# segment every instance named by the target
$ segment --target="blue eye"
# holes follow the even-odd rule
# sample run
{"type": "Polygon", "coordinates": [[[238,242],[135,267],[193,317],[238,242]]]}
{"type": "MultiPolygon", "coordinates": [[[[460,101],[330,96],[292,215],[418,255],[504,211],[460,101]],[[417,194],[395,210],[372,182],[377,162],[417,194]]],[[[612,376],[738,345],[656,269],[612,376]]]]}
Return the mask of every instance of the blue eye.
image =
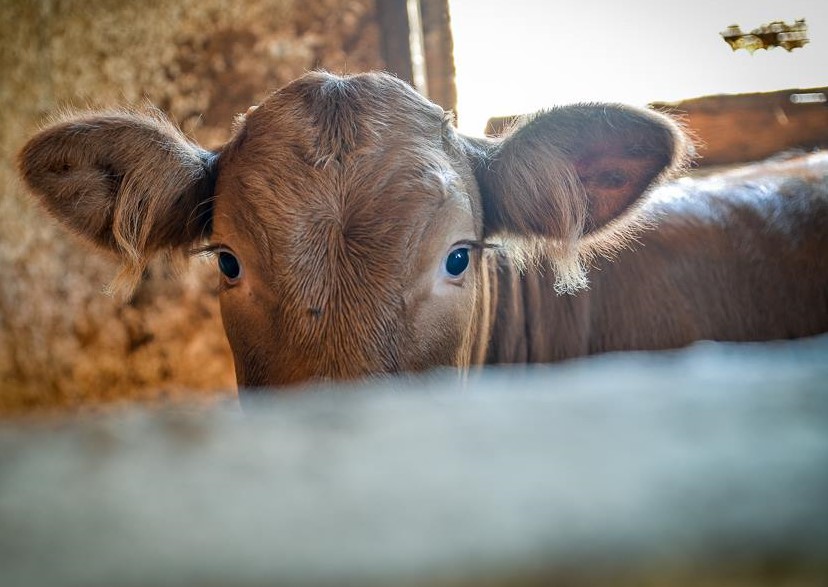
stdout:
{"type": "Polygon", "coordinates": [[[222,274],[230,281],[235,281],[240,277],[241,271],[241,267],[239,261],[233,254],[226,251],[220,251],[218,254],[218,267],[222,274]]]}
{"type": "Polygon", "coordinates": [[[467,268],[469,264],[469,247],[459,247],[452,250],[446,259],[445,268],[448,274],[454,277],[460,276],[467,268]]]}

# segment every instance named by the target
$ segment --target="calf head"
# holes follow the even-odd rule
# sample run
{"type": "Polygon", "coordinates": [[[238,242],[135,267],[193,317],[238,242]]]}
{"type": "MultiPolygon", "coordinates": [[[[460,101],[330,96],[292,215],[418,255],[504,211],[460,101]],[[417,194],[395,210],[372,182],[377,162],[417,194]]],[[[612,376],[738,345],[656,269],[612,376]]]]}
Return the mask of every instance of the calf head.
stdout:
{"type": "Polygon", "coordinates": [[[584,284],[583,264],[589,255],[619,246],[638,201],[653,184],[682,164],[686,151],[683,135],[668,118],[651,112],[610,105],[580,105],[549,110],[523,120],[507,137],[496,140],[465,138],[454,131],[450,116],[395,78],[380,73],[345,77],[313,72],[274,93],[239,120],[233,138],[215,152],[196,147],[158,113],[109,112],[75,115],[46,129],[30,141],[19,155],[22,173],[31,190],[58,220],[99,246],[117,253],[125,263],[120,282],[133,285],[153,254],[190,250],[203,241],[218,261],[222,315],[241,387],[284,385],[319,378],[341,379],[449,365],[467,366],[476,347],[487,342],[482,326],[489,249],[495,242],[518,257],[547,259],[556,272],[560,289],[569,291],[584,284]]]}

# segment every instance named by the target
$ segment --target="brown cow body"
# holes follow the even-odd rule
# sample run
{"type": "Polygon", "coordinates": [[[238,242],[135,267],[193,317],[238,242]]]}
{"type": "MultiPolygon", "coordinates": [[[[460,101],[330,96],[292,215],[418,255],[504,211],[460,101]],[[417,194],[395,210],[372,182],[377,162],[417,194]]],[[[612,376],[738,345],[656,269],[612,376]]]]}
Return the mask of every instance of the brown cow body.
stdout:
{"type": "Polygon", "coordinates": [[[220,267],[222,317],[235,359],[240,387],[296,384],[317,378],[342,379],[452,365],[464,368],[480,362],[541,362],[611,350],[671,348],[701,339],[756,340],[802,336],[828,330],[828,219],[825,159],[822,154],[780,163],[777,169],[755,169],[698,180],[684,179],[650,193],[653,187],[682,170],[689,146],[679,127],[665,115],[614,105],[580,105],[558,108],[531,117],[503,140],[470,139],[455,133],[449,116],[399,81],[381,73],[341,78],[314,72],[276,92],[241,119],[233,139],[213,154],[191,143],[159,116],[117,112],[76,116],[39,134],[20,153],[23,176],[50,212],[89,240],[122,256],[128,278],[136,279],[153,253],[186,249],[206,237],[220,267]]]}
{"type": "Polygon", "coordinates": [[[496,292],[495,321],[485,360],[495,363],[548,362],[608,351],[679,348],[697,340],[754,341],[807,336],[828,331],[828,153],[816,153],[782,161],[759,163],[697,179],[685,178],[656,190],[649,198],[646,210],[659,218],[654,227],[640,235],[638,242],[612,259],[601,259],[590,272],[590,287],[574,296],[549,296],[555,279],[551,271],[518,272],[507,256],[500,257],[492,289],[496,292]]]}

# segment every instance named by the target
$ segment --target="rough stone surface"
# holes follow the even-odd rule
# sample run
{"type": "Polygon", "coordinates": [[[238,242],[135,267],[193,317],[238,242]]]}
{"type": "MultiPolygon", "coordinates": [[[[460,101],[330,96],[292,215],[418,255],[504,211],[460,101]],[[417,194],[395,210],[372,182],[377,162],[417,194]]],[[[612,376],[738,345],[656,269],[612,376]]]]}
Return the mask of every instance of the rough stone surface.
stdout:
{"type": "Polygon", "coordinates": [[[0,425],[0,583],[4,586],[95,586],[434,585],[448,586],[547,585],[824,586],[828,568],[828,337],[783,344],[703,344],[681,352],[600,356],[551,367],[491,370],[462,384],[454,376],[261,399],[239,411],[230,407],[122,414],[29,425],[0,425]]]}
{"type": "Polygon", "coordinates": [[[155,265],[133,301],[127,305],[100,292],[116,273],[114,261],[100,257],[54,224],[25,194],[15,172],[15,155],[28,137],[60,109],[150,103],[163,108],[188,133],[208,147],[225,141],[234,117],[271,91],[312,68],[322,67],[339,73],[381,68],[373,0],[254,0],[247,2],[204,0],[125,2],[118,0],[40,0],[0,2],[0,243],[0,265],[5,270],[0,285],[0,415],[49,408],[65,408],[186,395],[194,392],[206,397],[232,393],[234,382],[231,356],[221,328],[216,297],[214,268],[197,262],[178,279],[161,265],[155,265]]]}

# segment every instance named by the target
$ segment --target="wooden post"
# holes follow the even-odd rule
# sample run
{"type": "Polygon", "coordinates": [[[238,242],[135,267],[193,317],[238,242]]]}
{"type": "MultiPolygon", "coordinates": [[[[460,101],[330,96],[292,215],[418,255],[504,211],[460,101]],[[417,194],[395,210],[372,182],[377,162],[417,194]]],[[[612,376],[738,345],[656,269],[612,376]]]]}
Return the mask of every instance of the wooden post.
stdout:
{"type": "Polygon", "coordinates": [[[163,412],[114,411],[101,416],[0,426],[0,586],[9,587],[82,585],[86,587],[301,585],[307,587],[439,587],[707,585],[825,587],[828,574],[828,361],[828,336],[762,345],[707,343],[668,353],[613,353],[549,367],[495,369],[476,374],[463,384],[454,374],[343,386],[313,393],[262,395],[241,415],[234,409],[179,409],[163,412]]]}
{"type": "Polygon", "coordinates": [[[828,87],[784,90],[775,92],[734,95],[715,95],[671,103],[658,102],[650,105],[654,108],[681,117],[692,135],[698,139],[699,166],[728,164],[762,159],[784,150],[824,148],[828,147],[828,87]]]}
{"type": "Polygon", "coordinates": [[[447,110],[456,110],[457,98],[455,82],[455,67],[453,55],[453,39],[450,26],[450,18],[447,0],[420,0],[420,4],[424,57],[426,65],[428,96],[432,100],[447,110]]]}
{"type": "Polygon", "coordinates": [[[410,31],[406,0],[377,0],[376,7],[380,28],[381,42],[381,54],[386,66],[386,70],[410,84],[414,85],[410,41],[410,31]]]}
{"type": "Polygon", "coordinates": [[[416,87],[411,38],[412,32],[422,37],[425,85],[421,90],[427,97],[447,110],[456,109],[455,69],[453,55],[453,41],[451,33],[449,12],[447,0],[418,0],[419,22],[413,22],[409,17],[408,4],[407,0],[377,0],[377,15],[381,30],[381,51],[388,71],[416,87]],[[412,30],[416,26],[422,30],[412,30]]]}

